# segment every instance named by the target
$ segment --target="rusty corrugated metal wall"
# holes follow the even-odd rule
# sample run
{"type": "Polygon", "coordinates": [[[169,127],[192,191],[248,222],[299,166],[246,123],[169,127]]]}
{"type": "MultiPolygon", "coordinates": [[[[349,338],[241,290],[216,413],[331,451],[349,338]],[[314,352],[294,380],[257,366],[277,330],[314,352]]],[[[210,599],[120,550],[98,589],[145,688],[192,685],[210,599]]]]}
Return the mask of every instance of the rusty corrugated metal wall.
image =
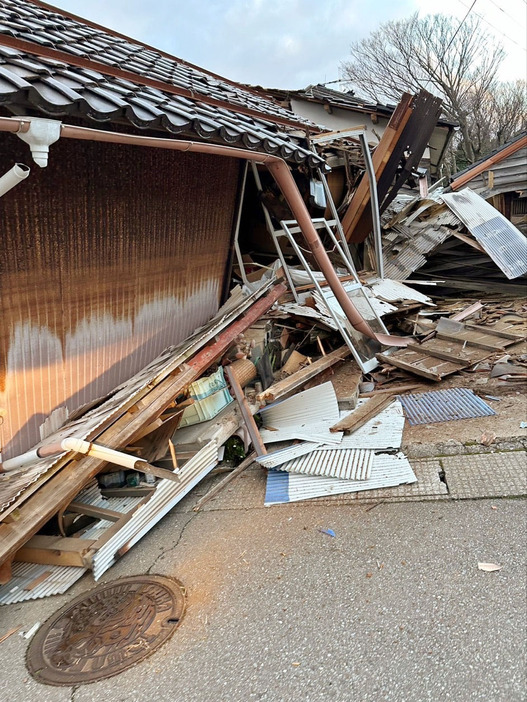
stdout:
{"type": "Polygon", "coordinates": [[[40,439],[40,426],[54,409],[66,406],[71,411],[102,396],[143,367],[168,345],[182,340],[214,314],[218,306],[230,245],[239,169],[238,161],[216,157],[125,146],[61,140],[51,147],[48,168],[41,169],[31,161],[28,147],[12,135],[0,134],[0,173],[4,173],[16,161],[26,162],[32,169],[28,179],[0,199],[0,406],[8,411],[0,428],[5,459],[28,449],[40,439]]]}

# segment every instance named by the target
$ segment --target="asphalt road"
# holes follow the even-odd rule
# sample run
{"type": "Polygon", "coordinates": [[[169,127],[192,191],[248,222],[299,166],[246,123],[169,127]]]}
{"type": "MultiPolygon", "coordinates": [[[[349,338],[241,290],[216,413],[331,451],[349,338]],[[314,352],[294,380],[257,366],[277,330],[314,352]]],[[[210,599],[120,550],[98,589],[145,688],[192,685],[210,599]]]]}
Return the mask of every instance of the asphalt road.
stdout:
{"type": "MultiPolygon", "coordinates": [[[[46,701],[223,702],[369,701],[412,702],[454,700],[462,702],[525,701],[526,583],[525,555],[526,499],[493,500],[336,506],[301,503],[271,508],[172,513],[106,574],[105,581],[147,571],[174,576],[188,588],[188,607],[183,621],[170,642],[144,662],[112,679],[74,688],[56,688],[37,684],[27,673],[24,662],[27,641],[16,634],[0,645],[3,673],[0,697],[8,702],[46,701]],[[478,560],[503,564],[502,571],[489,573],[478,570],[478,560]],[[334,538],[319,530],[327,528],[336,532],[334,538]]],[[[36,621],[42,621],[77,594],[94,586],[88,575],[64,596],[2,608],[0,612],[0,635],[20,623],[26,630],[36,621]]]]}

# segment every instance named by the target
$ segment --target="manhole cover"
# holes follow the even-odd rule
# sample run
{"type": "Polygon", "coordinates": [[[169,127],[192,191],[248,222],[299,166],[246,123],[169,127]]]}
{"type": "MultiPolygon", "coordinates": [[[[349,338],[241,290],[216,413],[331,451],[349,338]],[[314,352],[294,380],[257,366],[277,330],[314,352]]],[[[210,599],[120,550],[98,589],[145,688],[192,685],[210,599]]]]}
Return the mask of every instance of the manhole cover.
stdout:
{"type": "Polygon", "coordinates": [[[30,673],[39,682],[54,685],[73,685],[91,682],[113,676],[144,659],[167,641],[178,625],[183,614],[185,603],[182,587],[177,581],[163,576],[139,576],[125,578],[97,587],[89,593],[76,598],[50,618],[35,635],[28,649],[27,664],[30,673]]]}

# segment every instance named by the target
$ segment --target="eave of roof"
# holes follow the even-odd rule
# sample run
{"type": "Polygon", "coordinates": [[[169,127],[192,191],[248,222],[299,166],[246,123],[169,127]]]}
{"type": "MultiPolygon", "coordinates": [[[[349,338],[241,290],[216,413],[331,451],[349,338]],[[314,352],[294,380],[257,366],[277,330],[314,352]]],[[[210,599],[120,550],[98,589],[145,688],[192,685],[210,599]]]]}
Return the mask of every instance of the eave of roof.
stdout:
{"type": "Polygon", "coordinates": [[[173,133],[196,133],[200,138],[234,144],[276,155],[297,163],[308,163],[312,168],[324,162],[285,130],[319,131],[316,126],[295,116],[277,104],[247,91],[242,86],[215,76],[100,27],[80,20],[34,0],[3,0],[0,4],[0,104],[37,109],[49,115],[69,115],[84,116],[97,121],[117,121],[125,119],[141,129],[161,128],[173,133]]]}
{"type": "MultiPolygon", "coordinates": [[[[273,98],[278,98],[289,101],[293,98],[319,104],[328,105],[335,108],[362,113],[381,113],[387,116],[391,116],[396,106],[370,102],[361,98],[327,88],[319,85],[314,85],[302,90],[266,89],[257,88],[264,94],[273,98]]],[[[459,126],[457,122],[442,117],[437,120],[437,125],[447,127],[449,131],[459,126]]]]}
{"type": "Polygon", "coordinates": [[[496,164],[501,162],[521,149],[527,147],[527,132],[524,131],[499,148],[495,150],[485,157],[461,171],[455,174],[450,184],[451,190],[457,190],[476,177],[496,164]]]}

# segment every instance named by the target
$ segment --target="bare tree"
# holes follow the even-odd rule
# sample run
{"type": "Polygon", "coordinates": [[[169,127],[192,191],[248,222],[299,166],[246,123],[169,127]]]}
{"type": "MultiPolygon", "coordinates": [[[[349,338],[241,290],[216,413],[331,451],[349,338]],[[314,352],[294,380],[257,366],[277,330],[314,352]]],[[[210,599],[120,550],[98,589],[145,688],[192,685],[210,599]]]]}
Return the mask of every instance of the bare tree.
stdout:
{"type": "Polygon", "coordinates": [[[389,99],[398,100],[402,92],[425,89],[443,98],[445,116],[459,123],[460,133],[460,146],[468,163],[472,163],[482,155],[482,149],[489,149],[489,135],[477,137],[473,115],[477,105],[479,117],[489,104],[489,95],[496,95],[496,73],[505,55],[502,46],[482,28],[478,18],[468,18],[461,23],[443,15],[432,15],[420,19],[417,13],[407,19],[385,23],[368,37],[351,45],[351,59],[342,65],[344,75],[354,87],[368,98],[379,101],[389,99]]]}

